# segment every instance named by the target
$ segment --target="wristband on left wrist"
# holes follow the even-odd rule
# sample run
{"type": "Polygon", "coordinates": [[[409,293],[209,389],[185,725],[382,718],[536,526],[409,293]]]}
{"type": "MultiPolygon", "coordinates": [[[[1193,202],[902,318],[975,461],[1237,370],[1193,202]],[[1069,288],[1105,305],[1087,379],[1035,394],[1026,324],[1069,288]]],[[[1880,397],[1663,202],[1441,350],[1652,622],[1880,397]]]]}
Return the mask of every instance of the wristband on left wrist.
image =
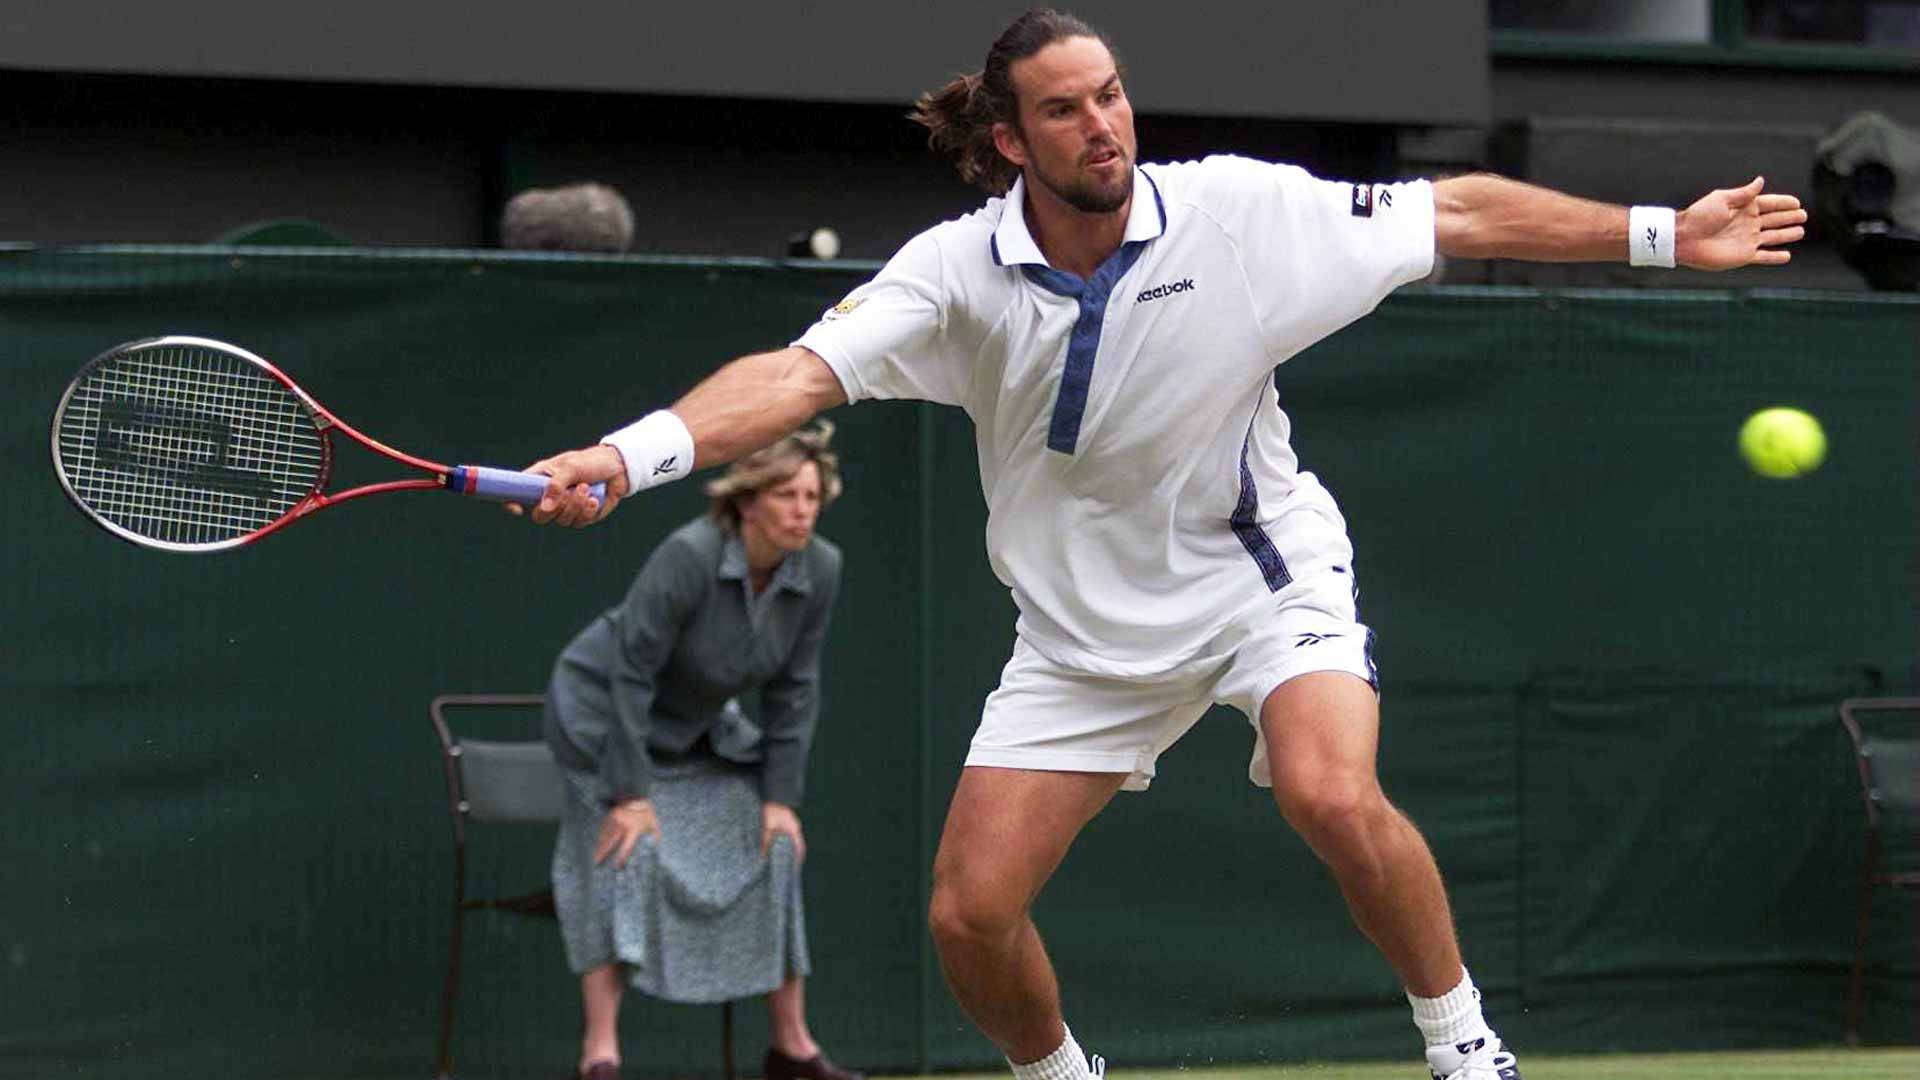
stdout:
{"type": "Polygon", "coordinates": [[[1677,213],[1672,208],[1653,206],[1633,206],[1629,213],[1629,263],[1634,266],[1652,266],[1672,268],[1676,265],[1675,246],[1677,227],[1677,213]]]}

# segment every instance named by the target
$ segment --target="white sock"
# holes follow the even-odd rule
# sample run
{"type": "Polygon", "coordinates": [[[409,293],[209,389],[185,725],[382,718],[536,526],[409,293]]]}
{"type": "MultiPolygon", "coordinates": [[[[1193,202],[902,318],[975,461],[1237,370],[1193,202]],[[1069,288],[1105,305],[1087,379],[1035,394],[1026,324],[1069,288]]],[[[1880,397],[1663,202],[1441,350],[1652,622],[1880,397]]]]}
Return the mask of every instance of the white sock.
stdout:
{"type": "Polygon", "coordinates": [[[1483,1018],[1480,1002],[1482,996],[1463,967],[1461,980],[1455,987],[1439,997],[1422,997],[1408,992],[1407,997],[1412,1008],[1415,1022],[1427,1047],[1454,1046],[1493,1034],[1483,1018]]]}
{"type": "Polygon", "coordinates": [[[1009,1059],[1016,1080],[1087,1080],[1091,1075],[1087,1058],[1069,1030],[1065,1029],[1063,1024],[1064,1042],[1049,1055],[1035,1062],[1024,1064],[1014,1063],[1009,1059]]]}

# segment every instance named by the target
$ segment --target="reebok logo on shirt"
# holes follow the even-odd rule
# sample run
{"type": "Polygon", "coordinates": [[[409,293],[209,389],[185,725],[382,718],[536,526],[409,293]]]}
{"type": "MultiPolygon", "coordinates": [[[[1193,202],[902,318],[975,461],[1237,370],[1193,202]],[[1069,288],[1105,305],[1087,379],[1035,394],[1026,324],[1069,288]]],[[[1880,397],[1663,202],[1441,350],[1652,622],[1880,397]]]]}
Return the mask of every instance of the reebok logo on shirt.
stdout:
{"type": "Polygon", "coordinates": [[[1169,296],[1194,290],[1194,280],[1189,278],[1165,284],[1141,291],[1136,298],[1136,303],[1141,304],[1169,296]]]}
{"type": "Polygon", "coordinates": [[[1376,207],[1389,208],[1392,204],[1392,193],[1383,186],[1358,183],[1351,185],[1352,192],[1351,215],[1358,217],[1372,217],[1376,207]]]}

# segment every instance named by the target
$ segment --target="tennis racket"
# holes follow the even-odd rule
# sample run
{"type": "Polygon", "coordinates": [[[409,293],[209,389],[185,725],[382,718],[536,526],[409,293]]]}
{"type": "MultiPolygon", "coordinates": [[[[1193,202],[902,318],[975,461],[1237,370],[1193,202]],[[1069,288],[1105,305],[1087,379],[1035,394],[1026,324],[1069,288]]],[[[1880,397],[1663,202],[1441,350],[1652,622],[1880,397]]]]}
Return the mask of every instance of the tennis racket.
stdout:
{"type": "MultiPolygon", "coordinates": [[[[481,466],[448,466],[403,453],[368,437],[339,419],[266,360],[234,345],[199,337],[167,336],[120,344],[83,365],[59,400],[51,424],[51,449],[56,476],[69,498],[89,519],[113,535],[142,546],[172,552],[212,552],[245,546],[324,507],[367,495],[392,491],[438,489],[529,506],[539,503],[547,486],[546,476],[481,466]],[[335,493],[322,492],[333,467],[332,435],[337,431],[380,454],[432,476],[370,484],[335,493]]],[[[604,485],[593,486],[594,497],[604,498],[604,485]]]]}

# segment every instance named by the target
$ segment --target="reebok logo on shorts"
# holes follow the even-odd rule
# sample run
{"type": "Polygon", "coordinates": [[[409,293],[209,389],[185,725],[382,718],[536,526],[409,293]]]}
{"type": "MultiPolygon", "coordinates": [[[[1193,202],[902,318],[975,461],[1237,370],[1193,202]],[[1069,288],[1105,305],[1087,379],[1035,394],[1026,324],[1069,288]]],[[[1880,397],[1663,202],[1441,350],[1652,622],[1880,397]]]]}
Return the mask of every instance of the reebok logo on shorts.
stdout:
{"type": "Polygon", "coordinates": [[[1337,633],[1321,634],[1308,632],[1300,634],[1295,644],[1295,648],[1316,644],[1322,641],[1340,637],[1344,635],[1337,633]]]}
{"type": "Polygon", "coordinates": [[[1136,298],[1136,304],[1142,304],[1154,300],[1173,295],[1190,291],[1195,288],[1193,279],[1188,278],[1154,287],[1140,292],[1136,298]]]}

